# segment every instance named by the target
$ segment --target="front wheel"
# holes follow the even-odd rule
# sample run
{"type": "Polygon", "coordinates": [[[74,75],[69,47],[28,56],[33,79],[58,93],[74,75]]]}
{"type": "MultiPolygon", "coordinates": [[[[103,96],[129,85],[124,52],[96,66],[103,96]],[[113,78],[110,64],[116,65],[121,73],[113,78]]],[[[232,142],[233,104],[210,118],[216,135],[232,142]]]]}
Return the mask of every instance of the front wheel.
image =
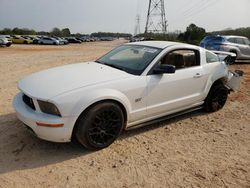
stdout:
{"type": "Polygon", "coordinates": [[[95,150],[102,149],[112,144],[120,134],[124,126],[124,116],[120,106],[112,102],[103,102],[92,107],[80,116],[76,124],[75,136],[80,143],[88,149],[95,150]]]}
{"type": "Polygon", "coordinates": [[[204,107],[207,112],[215,112],[221,109],[222,109],[225,104],[227,100],[228,94],[229,93],[227,88],[222,84],[217,84],[213,86],[212,87],[205,101],[204,107]]]}

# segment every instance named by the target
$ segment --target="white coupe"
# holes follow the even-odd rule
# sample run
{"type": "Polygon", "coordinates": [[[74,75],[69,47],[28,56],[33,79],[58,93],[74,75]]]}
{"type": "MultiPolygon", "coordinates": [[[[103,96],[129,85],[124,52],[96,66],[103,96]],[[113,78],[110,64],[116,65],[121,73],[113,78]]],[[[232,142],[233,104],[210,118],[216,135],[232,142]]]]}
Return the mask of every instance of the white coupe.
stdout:
{"type": "Polygon", "coordinates": [[[141,125],[192,110],[204,108],[209,112],[217,111],[223,107],[230,91],[238,88],[242,72],[238,71],[237,73],[229,71],[227,64],[219,59],[218,55],[200,47],[179,43],[156,41],[145,41],[125,44],[114,49],[94,62],[80,63],[54,68],[33,74],[19,81],[18,86],[21,92],[14,97],[13,104],[19,119],[39,138],[55,142],[69,142],[73,136],[84,146],[89,149],[101,149],[112,144],[123,130],[141,125]]]}

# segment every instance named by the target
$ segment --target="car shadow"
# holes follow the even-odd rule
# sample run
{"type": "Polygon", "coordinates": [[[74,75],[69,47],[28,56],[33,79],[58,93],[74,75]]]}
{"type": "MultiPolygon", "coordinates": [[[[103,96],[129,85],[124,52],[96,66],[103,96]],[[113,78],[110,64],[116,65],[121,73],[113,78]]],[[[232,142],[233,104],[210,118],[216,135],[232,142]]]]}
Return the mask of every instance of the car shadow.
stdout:
{"type": "MultiPolygon", "coordinates": [[[[29,132],[17,118],[15,113],[0,116],[0,174],[6,173],[18,170],[32,169],[58,163],[69,160],[95,153],[96,152],[103,152],[101,151],[89,151],[84,148],[78,143],[74,141],[70,143],[54,143],[45,141],[35,137],[29,132]]],[[[120,135],[119,140],[123,140],[136,135],[162,127],[168,126],[173,123],[189,118],[206,114],[202,111],[197,111],[183,115],[139,128],[134,129],[125,131],[120,135]]]]}

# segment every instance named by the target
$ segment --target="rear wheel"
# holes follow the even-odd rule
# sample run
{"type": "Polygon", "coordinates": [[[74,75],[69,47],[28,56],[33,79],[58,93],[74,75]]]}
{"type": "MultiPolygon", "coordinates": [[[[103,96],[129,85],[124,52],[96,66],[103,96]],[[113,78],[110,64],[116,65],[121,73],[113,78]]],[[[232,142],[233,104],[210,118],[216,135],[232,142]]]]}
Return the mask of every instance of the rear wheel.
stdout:
{"type": "Polygon", "coordinates": [[[93,150],[101,149],[107,147],[114,142],[116,138],[120,135],[124,125],[124,116],[122,111],[120,107],[116,104],[112,102],[105,102],[96,105],[92,107],[80,116],[76,124],[75,136],[80,143],[87,148],[93,150]]]}
{"type": "Polygon", "coordinates": [[[26,41],[24,41],[24,44],[28,44],[28,42],[26,41]]]}
{"type": "Polygon", "coordinates": [[[205,110],[209,112],[214,112],[219,110],[222,109],[225,104],[227,100],[228,94],[228,90],[222,83],[218,83],[220,84],[213,85],[205,101],[205,110]]]}

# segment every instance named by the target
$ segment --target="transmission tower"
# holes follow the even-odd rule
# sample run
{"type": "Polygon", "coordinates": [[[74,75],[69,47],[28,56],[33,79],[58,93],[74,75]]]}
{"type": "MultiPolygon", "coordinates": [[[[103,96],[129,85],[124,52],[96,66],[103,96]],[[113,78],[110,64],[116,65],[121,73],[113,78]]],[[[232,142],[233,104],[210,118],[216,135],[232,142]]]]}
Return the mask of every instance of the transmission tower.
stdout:
{"type": "Polygon", "coordinates": [[[149,6],[148,10],[147,19],[145,30],[145,33],[151,33],[149,32],[158,33],[166,33],[167,31],[167,22],[166,17],[164,4],[164,0],[149,0],[149,6]]]}
{"type": "Polygon", "coordinates": [[[139,13],[136,17],[136,20],[135,31],[134,35],[136,36],[136,35],[141,33],[140,28],[140,17],[139,13]]]}

